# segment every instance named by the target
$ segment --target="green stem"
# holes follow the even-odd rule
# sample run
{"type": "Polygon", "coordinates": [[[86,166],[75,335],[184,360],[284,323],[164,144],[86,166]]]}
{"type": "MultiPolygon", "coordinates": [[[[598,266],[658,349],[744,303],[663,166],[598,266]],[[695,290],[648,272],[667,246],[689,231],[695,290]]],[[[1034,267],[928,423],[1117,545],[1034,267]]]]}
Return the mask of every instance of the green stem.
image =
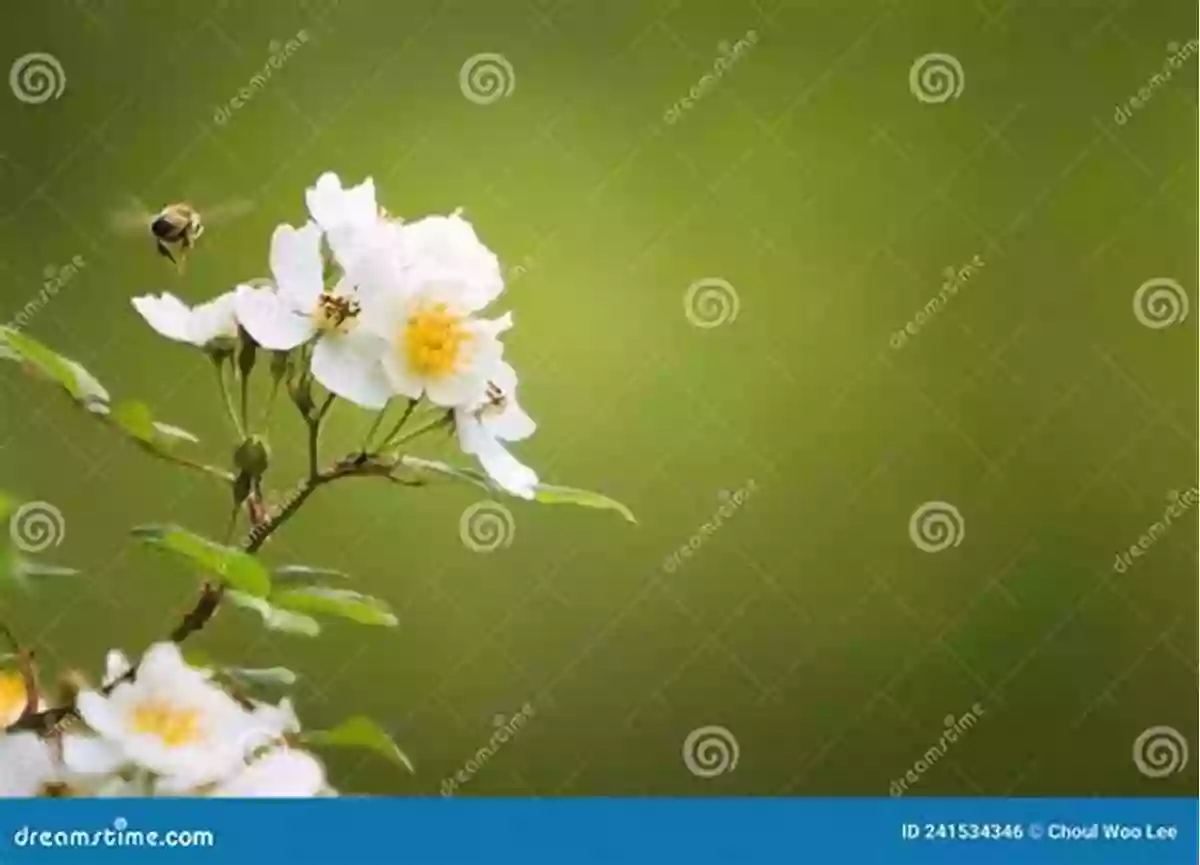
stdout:
{"type": "Polygon", "coordinates": [[[382,423],[386,415],[388,408],[386,404],[378,413],[364,438],[362,446],[362,452],[367,453],[369,449],[369,445],[372,438],[382,423]]]}
{"type": "Polygon", "coordinates": [[[239,419],[229,387],[225,370],[225,360],[214,361],[218,382],[226,412],[239,441],[245,441],[245,430],[239,419]]]}
{"type": "Polygon", "coordinates": [[[239,372],[238,376],[240,389],[240,423],[244,438],[244,431],[249,430],[249,424],[248,420],[249,412],[249,376],[239,372]]]}
{"type": "Polygon", "coordinates": [[[448,425],[453,422],[453,412],[449,411],[437,417],[432,418],[424,424],[412,430],[395,441],[388,444],[398,447],[412,441],[420,436],[448,425]]]}
{"type": "Polygon", "coordinates": [[[417,407],[420,401],[419,399],[410,399],[401,417],[380,443],[375,452],[380,452],[388,446],[399,433],[411,416],[417,407]]]}

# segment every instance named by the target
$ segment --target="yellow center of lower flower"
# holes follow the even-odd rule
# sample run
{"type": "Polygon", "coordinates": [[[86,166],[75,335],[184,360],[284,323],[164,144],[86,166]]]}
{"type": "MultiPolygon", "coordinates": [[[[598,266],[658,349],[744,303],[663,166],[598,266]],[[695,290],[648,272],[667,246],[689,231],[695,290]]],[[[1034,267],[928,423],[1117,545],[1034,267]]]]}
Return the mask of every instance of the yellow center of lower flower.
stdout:
{"type": "Polygon", "coordinates": [[[321,295],[316,309],[313,314],[314,324],[317,329],[323,332],[346,332],[356,323],[356,319],[362,309],[357,300],[326,292],[321,295]]]}
{"type": "Polygon", "coordinates": [[[9,719],[18,716],[25,709],[27,698],[24,681],[20,673],[0,673],[0,724],[9,719]]]}
{"type": "Polygon", "coordinates": [[[410,316],[404,328],[402,339],[403,351],[409,367],[424,377],[435,378],[446,376],[456,369],[469,337],[463,326],[463,319],[448,310],[443,303],[423,308],[410,316]]]}
{"type": "Polygon", "coordinates": [[[173,748],[195,743],[202,738],[199,722],[200,714],[197,710],[173,708],[162,703],[146,702],[136,707],[132,714],[132,727],[134,732],[153,735],[161,739],[167,747],[173,748]]]}

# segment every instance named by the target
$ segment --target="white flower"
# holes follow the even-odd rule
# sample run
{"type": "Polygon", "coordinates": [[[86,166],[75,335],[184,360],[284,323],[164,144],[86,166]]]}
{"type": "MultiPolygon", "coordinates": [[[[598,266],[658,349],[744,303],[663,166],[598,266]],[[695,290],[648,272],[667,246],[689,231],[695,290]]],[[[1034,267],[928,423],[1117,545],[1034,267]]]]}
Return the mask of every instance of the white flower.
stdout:
{"type": "Polygon", "coordinates": [[[239,286],[236,295],[237,319],[258,344],[270,350],[289,350],[317,336],[312,356],[312,376],[332,393],[368,408],[383,408],[391,394],[379,361],[387,344],[374,333],[361,327],[362,301],[346,278],[331,290],[324,289],[320,225],[310,222],[299,230],[285,224],[277,228],[271,241],[270,263],[276,284],[272,287],[239,286]]]}
{"type": "Polygon", "coordinates": [[[147,295],[134,298],[131,302],[135,308],[157,332],[173,340],[190,344],[203,348],[228,347],[238,336],[234,292],[227,292],[212,301],[190,308],[172,294],[164,293],[159,296],[147,295]]]}
{"type": "Polygon", "coordinates": [[[497,258],[480,242],[470,224],[456,213],[450,216],[434,216],[409,224],[390,224],[385,231],[395,242],[375,245],[361,257],[352,273],[356,281],[373,299],[374,309],[368,326],[388,344],[382,364],[394,392],[415,399],[425,396],[433,403],[450,408],[478,403],[485,395],[488,381],[494,378],[503,353],[499,335],[512,326],[511,314],[492,321],[473,317],[504,290],[497,258]]]}
{"type": "Polygon", "coordinates": [[[54,783],[58,777],[58,771],[49,744],[32,731],[23,731],[15,733],[0,735],[0,798],[29,797],[38,796],[48,784],[54,783]]]}
{"type": "Polygon", "coordinates": [[[315,185],[306,191],[306,201],[311,218],[321,228],[337,262],[344,268],[348,267],[372,231],[384,222],[385,217],[377,203],[375,186],[371,177],[351,189],[344,189],[340,179],[335,173],[327,172],[319,177],[315,185]]]}
{"type": "Polygon", "coordinates": [[[216,797],[259,798],[311,797],[322,795],[328,789],[324,768],[318,759],[306,752],[280,749],[272,751],[249,765],[238,774],[214,788],[210,795],[216,797]]]}
{"type": "Polygon", "coordinates": [[[539,480],[536,472],[520,462],[507,451],[501,442],[522,440],[529,437],[536,429],[536,424],[518,404],[515,395],[517,376],[515,371],[508,363],[501,363],[496,368],[483,401],[455,409],[455,423],[460,446],[465,453],[475,456],[489,476],[510,494],[531,500],[539,480]]]}
{"type": "Polygon", "coordinates": [[[19,671],[0,672],[0,730],[9,727],[21,717],[27,705],[27,693],[23,676],[19,671]]]}
{"type": "Polygon", "coordinates": [[[135,680],[119,683],[107,696],[97,691],[84,691],[77,696],[77,708],[83,719],[99,738],[86,740],[93,753],[64,756],[70,768],[79,771],[111,769],[115,765],[132,764],[168,779],[163,783],[180,790],[222,780],[243,766],[250,742],[267,736],[267,727],[281,725],[283,713],[266,713],[248,710],[211,682],[209,672],[188,667],[175,643],[161,643],[149,648],[138,667],[135,680]]]}

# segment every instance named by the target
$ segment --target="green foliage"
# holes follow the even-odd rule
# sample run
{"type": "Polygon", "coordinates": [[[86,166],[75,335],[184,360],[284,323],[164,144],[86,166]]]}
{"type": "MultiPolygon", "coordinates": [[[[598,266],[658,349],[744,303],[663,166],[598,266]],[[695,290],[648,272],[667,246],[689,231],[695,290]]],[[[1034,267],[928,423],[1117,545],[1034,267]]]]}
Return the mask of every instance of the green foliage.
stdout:
{"type": "Polygon", "coordinates": [[[535,501],[545,504],[572,504],[585,507],[606,510],[614,510],[630,523],[637,523],[636,518],[627,506],[603,494],[576,488],[544,484],[540,484],[535,488],[534,495],[535,501]]]}
{"type": "MultiPolygon", "coordinates": [[[[637,524],[636,518],[626,505],[603,494],[573,487],[545,484],[538,484],[534,491],[534,501],[544,504],[569,504],[596,509],[617,511],[626,521],[637,524]]],[[[506,495],[506,491],[491,481],[486,474],[474,469],[453,466],[447,463],[410,456],[403,456],[399,461],[401,465],[419,472],[428,472],[470,484],[493,494],[506,495]]]]}
{"type": "Polygon", "coordinates": [[[335,579],[350,580],[349,574],[336,570],[325,568],[300,565],[287,565],[276,568],[273,573],[273,583],[278,587],[319,583],[329,579],[335,579]]]}
{"type": "Polygon", "coordinates": [[[0,343],[8,349],[7,357],[23,364],[25,368],[57,384],[65,390],[70,397],[87,410],[99,414],[108,413],[109,394],[98,381],[79,364],[60,355],[26,334],[7,328],[0,328],[0,343]]]}
{"type": "Polygon", "coordinates": [[[399,622],[388,605],[380,599],[348,590],[335,589],[318,586],[311,586],[272,593],[270,600],[273,606],[289,611],[310,614],[341,617],[360,624],[393,627],[399,622]]]}
{"type": "Polygon", "coordinates": [[[320,634],[321,630],[320,624],[312,617],[275,607],[265,599],[234,590],[226,592],[225,598],[236,606],[257,612],[262,618],[264,625],[268,630],[295,635],[314,637],[320,634]]]}
{"type": "Polygon", "coordinates": [[[355,716],[343,722],[333,729],[325,731],[310,731],[301,735],[300,740],[303,744],[315,747],[353,747],[373,751],[393,763],[415,774],[413,763],[380,726],[370,719],[362,716],[355,716]]]}
{"type": "Polygon", "coordinates": [[[237,549],[219,544],[176,526],[166,525],[148,525],[132,529],[133,535],[147,545],[167,552],[186,561],[206,573],[218,576],[226,586],[253,597],[264,598],[271,592],[271,578],[269,572],[255,556],[237,549]]]}

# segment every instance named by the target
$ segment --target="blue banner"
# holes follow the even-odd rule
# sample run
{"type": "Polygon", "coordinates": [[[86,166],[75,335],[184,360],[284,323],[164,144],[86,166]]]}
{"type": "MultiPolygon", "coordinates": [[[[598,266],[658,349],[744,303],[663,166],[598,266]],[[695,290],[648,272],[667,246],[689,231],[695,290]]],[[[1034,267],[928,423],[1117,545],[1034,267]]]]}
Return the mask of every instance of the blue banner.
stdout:
{"type": "Polygon", "coordinates": [[[293,801],[162,799],[7,800],[0,807],[0,865],[47,862],[140,863],[206,862],[255,865],[365,862],[440,863],[592,865],[807,863],[814,865],[907,865],[913,863],[1142,865],[1196,864],[1198,804],[1196,799],[520,799],[424,799],[346,798],[293,801]]]}

